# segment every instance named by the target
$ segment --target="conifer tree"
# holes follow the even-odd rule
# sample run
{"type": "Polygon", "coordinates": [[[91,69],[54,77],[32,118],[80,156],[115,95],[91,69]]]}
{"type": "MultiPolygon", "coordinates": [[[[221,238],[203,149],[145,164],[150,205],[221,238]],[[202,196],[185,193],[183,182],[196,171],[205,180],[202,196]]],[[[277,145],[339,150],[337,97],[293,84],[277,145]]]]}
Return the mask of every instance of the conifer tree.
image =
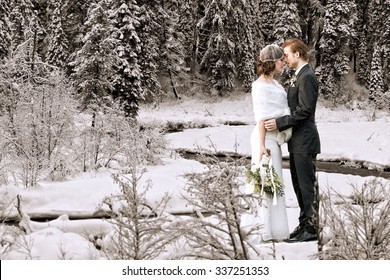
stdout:
{"type": "Polygon", "coordinates": [[[10,24],[8,16],[9,14],[10,8],[9,4],[10,6],[9,0],[0,0],[0,61],[4,58],[8,56],[10,52],[11,40],[10,24]]]}
{"type": "Polygon", "coordinates": [[[11,7],[10,18],[12,37],[12,49],[14,50],[21,44],[26,41],[26,37],[28,37],[26,34],[30,28],[31,22],[36,16],[33,10],[34,6],[30,0],[15,0],[11,2],[11,7]]]}
{"type": "Polygon", "coordinates": [[[383,105],[383,96],[384,88],[383,79],[383,75],[382,58],[380,46],[379,44],[375,44],[374,49],[373,56],[370,69],[369,84],[369,99],[374,102],[377,108],[381,109],[383,105]]]}
{"type": "Polygon", "coordinates": [[[356,25],[357,35],[355,39],[354,46],[354,68],[355,66],[354,72],[356,72],[356,81],[361,85],[366,85],[368,80],[369,64],[369,58],[367,54],[368,34],[367,26],[368,24],[368,14],[367,16],[368,8],[367,1],[357,1],[357,14],[358,16],[356,25]]]}
{"type": "Polygon", "coordinates": [[[157,0],[145,0],[143,1],[137,1],[140,8],[139,13],[139,25],[137,30],[140,41],[141,50],[139,54],[139,64],[141,68],[142,75],[141,86],[144,92],[143,94],[145,97],[150,97],[156,101],[162,97],[162,89],[158,77],[158,64],[160,53],[159,45],[160,37],[160,26],[158,22],[157,0]]]}
{"type": "Polygon", "coordinates": [[[274,42],[279,44],[290,38],[301,38],[302,34],[301,28],[299,22],[299,17],[297,5],[294,0],[284,0],[276,2],[276,9],[274,17],[277,19],[275,23],[272,35],[273,39],[274,37],[274,42]]]}
{"type": "Polygon", "coordinates": [[[250,2],[251,4],[249,8],[252,10],[251,16],[250,14],[252,25],[252,35],[254,40],[255,52],[255,58],[259,53],[260,51],[262,46],[264,46],[266,41],[264,33],[264,28],[262,25],[261,16],[260,18],[261,12],[259,3],[260,2],[255,0],[250,2]]]}
{"type": "Polygon", "coordinates": [[[383,9],[383,5],[381,5],[382,0],[371,0],[373,1],[368,1],[367,12],[368,21],[367,24],[367,28],[368,48],[372,50],[380,35],[381,32],[383,31],[379,28],[382,27],[381,18],[381,10],[383,9]]]}
{"type": "Polygon", "coordinates": [[[24,80],[29,80],[33,83],[40,83],[43,81],[40,81],[41,77],[45,76],[47,71],[46,66],[43,62],[42,56],[39,52],[40,45],[39,43],[43,35],[43,30],[35,13],[33,13],[28,19],[28,25],[23,31],[23,37],[21,37],[22,40],[14,49],[12,44],[16,42],[14,39],[11,45],[12,51],[12,57],[19,66],[15,71],[19,74],[14,73],[19,76],[24,80]]]}
{"type": "Polygon", "coordinates": [[[329,0],[327,3],[323,30],[320,42],[321,58],[321,70],[320,79],[321,85],[320,90],[324,97],[333,99],[337,97],[343,76],[347,74],[349,70],[349,46],[351,42],[352,34],[355,33],[354,24],[356,21],[356,8],[354,2],[350,0],[346,1],[329,0]]]}
{"type": "Polygon", "coordinates": [[[245,89],[250,91],[251,85],[255,78],[256,50],[258,47],[254,36],[258,35],[255,31],[257,28],[255,19],[258,13],[256,2],[252,0],[246,1],[238,1],[235,11],[234,16],[236,20],[236,31],[234,32],[236,36],[235,40],[237,48],[236,52],[237,54],[237,68],[238,76],[243,83],[245,89]]]}
{"type": "Polygon", "coordinates": [[[365,86],[368,80],[367,74],[369,71],[368,65],[367,48],[366,36],[362,32],[359,37],[360,38],[359,43],[357,46],[357,74],[356,79],[358,83],[365,86]]]}
{"type": "MultiPolygon", "coordinates": [[[[63,6],[61,10],[63,19],[62,26],[68,42],[68,50],[69,56],[68,61],[74,61],[77,53],[83,45],[83,39],[87,31],[87,25],[86,25],[88,9],[94,0],[87,0],[83,1],[73,0],[63,0],[63,6]]],[[[66,68],[69,76],[72,70],[69,65],[66,68]]]]}
{"type": "Polygon", "coordinates": [[[118,57],[118,64],[114,65],[114,69],[115,73],[112,80],[113,91],[112,93],[114,98],[118,100],[127,116],[134,117],[137,115],[138,109],[138,101],[143,99],[143,92],[141,86],[142,77],[141,68],[139,64],[139,55],[141,50],[140,41],[136,29],[139,25],[139,7],[135,1],[118,0],[114,0],[109,4],[112,10],[110,13],[110,17],[113,27],[113,36],[116,44],[115,49],[116,54],[118,57]]]}
{"type": "Polygon", "coordinates": [[[210,34],[208,42],[208,46],[201,63],[202,68],[206,70],[209,77],[209,82],[213,88],[220,94],[225,91],[229,91],[233,89],[234,85],[234,79],[236,75],[235,56],[235,51],[236,47],[233,36],[232,31],[234,23],[232,20],[235,7],[231,0],[223,1],[206,1],[206,4],[205,16],[201,19],[200,24],[201,27],[210,24],[210,34]]]}
{"type": "Polygon", "coordinates": [[[177,91],[174,80],[179,73],[183,71],[184,63],[183,33],[178,28],[178,21],[179,17],[178,12],[178,4],[176,0],[163,0],[165,1],[160,1],[158,13],[159,24],[161,32],[160,37],[160,44],[159,49],[160,53],[159,58],[159,72],[169,77],[170,83],[175,97],[179,99],[179,94],[177,91]]]}
{"type": "Polygon", "coordinates": [[[264,41],[265,45],[273,43],[275,40],[273,35],[274,25],[276,19],[274,15],[275,13],[275,7],[277,0],[260,0],[258,4],[259,15],[258,13],[259,23],[258,28],[261,29],[262,35],[263,33],[264,41]]]}
{"type": "Polygon", "coordinates": [[[321,57],[320,45],[319,43],[322,36],[323,23],[325,14],[325,9],[323,4],[321,0],[304,0],[300,2],[301,7],[308,6],[308,9],[300,9],[300,12],[303,12],[307,10],[307,14],[300,15],[302,21],[305,23],[302,29],[302,38],[309,44],[310,54],[310,62],[312,66],[316,68],[320,65],[321,57]]]}
{"type": "Polygon", "coordinates": [[[68,61],[68,47],[69,43],[65,34],[62,23],[63,19],[61,10],[63,6],[63,0],[54,0],[51,2],[52,8],[49,30],[48,43],[48,47],[47,60],[50,64],[63,68],[68,61]]]}
{"type": "Polygon", "coordinates": [[[117,62],[116,57],[113,51],[115,43],[110,36],[110,32],[107,15],[108,6],[106,1],[99,1],[99,3],[93,3],[89,9],[86,24],[88,32],[83,39],[84,44],[75,57],[75,60],[70,64],[74,68],[74,72],[71,76],[83,107],[82,109],[91,109],[93,117],[92,124],[92,128],[95,125],[94,120],[97,112],[103,110],[105,106],[109,106],[112,104],[111,93],[113,88],[110,80],[113,75],[113,65],[117,62]]]}
{"type": "MultiPolygon", "coordinates": [[[[24,0],[0,0],[0,59],[11,55],[16,59],[20,59],[31,68],[28,77],[39,76],[45,61],[67,70],[70,76],[77,63],[67,64],[68,60],[81,63],[80,50],[86,48],[85,40],[92,29],[88,12],[92,5],[106,5],[107,9],[114,9],[115,4],[107,6],[104,2],[121,3],[130,7],[139,7],[127,19],[132,21],[132,27],[137,36],[111,37],[115,29],[119,35],[120,25],[126,29],[124,22],[105,23],[105,35],[94,43],[101,51],[111,44],[112,48],[101,56],[107,66],[98,75],[107,77],[106,92],[120,98],[130,115],[138,110],[137,102],[144,97],[150,97],[155,100],[162,96],[162,87],[159,81],[168,81],[175,95],[179,96],[176,85],[178,80],[184,78],[188,71],[193,75],[197,71],[206,76],[213,89],[220,93],[231,90],[235,87],[237,78],[247,90],[254,78],[254,61],[260,49],[266,44],[279,43],[290,37],[301,37],[315,52],[315,65],[320,76],[321,94],[328,98],[334,98],[343,83],[343,78],[353,64],[357,82],[368,87],[372,61],[374,45],[381,49],[381,62],[383,74],[383,92],[389,92],[390,81],[390,0],[193,0],[131,0],[88,0],[82,1],[72,0],[46,1],[24,0]],[[133,45],[131,55],[125,54],[126,48],[114,43],[133,45]],[[133,72],[126,71],[126,62],[133,72]],[[113,71],[110,75],[101,73],[113,71]],[[117,85],[111,87],[112,81],[117,85]]],[[[91,61],[84,60],[84,66],[91,61]]]]}
{"type": "Polygon", "coordinates": [[[205,53],[206,52],[208,48],[208,44],[210,37],[210,33],[212,29],[211,26],[211,22],[201,22],[205,15],[207,0],[199,0],[198,2],[197,13],[198,16],[197,23],[196,27],[198,32],[196,42],[196,47],[195,49],[197,57],[197,63],[199,63],[195,66],[199,66],[197,70],[201,73],[201,63],[205,53]]]}
{"type": "Polygon", "coordinates": [[[41,74],[45,75],[46,70],[43,69],[42,64],[43,59],[42,57],[42,53],[39,52],[40,48],[40,43],[42,39],[44,32],[43,28],[40,24],[38,16],[33,16],[28,29],[26,33],[26,40],[28,63],[30,63],[31,69],[33,71],[40,76],[41,74]]]}
{"type": "MultiPolygon", "coordinates": [[[[390,38],[389,40],[390,28],[389,26],[390,22],[389,16],[390,10],[390,0],[376,0],[374,1],[370,1],[368,5],[368,22],[367,26],[368,32],[367,31],[368,49],[373,49],[378,46],[382,51],[382,58],[381,64],[383,68],[383,91],[385,91],[389,88],[390,84],[390,76],[389,72],[390,68],[389,64],[390,62],[390,38]]],[[[374,58],[372,54],[371,64],[372,66],[374,58]]],[[[370,81],[369,86],[370,88],[370,81]]]]}
{"type": "Polygon", "coordinates": [[[383,7],[381,15],[383,27],[380,29],[382,32],[381,38],[381,42],[383,54],[383,58],[384,86],[384,90],[388,92],[389,92],[390,88],[390,15],[390,0],[384,0],[383,5],[383,7]]]}
{"type": "Polygon", "coordinates": [[[191,67],[192,69],[196,67],[196,65],[192,65],[197,62],[196,55],[194,51],[196,51],[196,45],[198,37],[199,31],[196,25],[199,19],[198,4],[199,0],[195,1],[185,0],[178,8],[178,21],[177,28],[182,32],[183,36],[183,44],[186,67],[191,67]]]}

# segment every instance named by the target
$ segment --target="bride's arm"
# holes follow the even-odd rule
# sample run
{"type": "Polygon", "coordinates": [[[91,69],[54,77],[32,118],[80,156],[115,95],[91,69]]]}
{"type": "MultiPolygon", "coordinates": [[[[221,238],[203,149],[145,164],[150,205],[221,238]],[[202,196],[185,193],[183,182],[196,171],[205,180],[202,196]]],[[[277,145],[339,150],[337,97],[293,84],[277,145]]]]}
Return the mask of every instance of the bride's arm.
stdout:
{"type": "Polygon", "coordinates": [[[266,136],[265,122],[266,121],[262,120],[258,122],[259,135],[260,141],[260,153],[259,158],[261,163],[262,156],[265,154],[266,156],[270,156],[269,155],[266,148],[265,143],[265,134],[266,136]]]}
{"type": "Polygon", "coordinates": [[[260,148],[259,161],[261,161],[263,154],[269,155],[265,146],[265,136],[266,132],[265,125],[265,117],[267,105],[268,104],[267,99],[267,92],[263,90],[262,89],[260,85],[256,83],[253,83],[252,86],[252,93],[251,91],[252,97],[253,107],[256,123],[257,121],[257,126],[259,130],[259,142],[260,148]]]}

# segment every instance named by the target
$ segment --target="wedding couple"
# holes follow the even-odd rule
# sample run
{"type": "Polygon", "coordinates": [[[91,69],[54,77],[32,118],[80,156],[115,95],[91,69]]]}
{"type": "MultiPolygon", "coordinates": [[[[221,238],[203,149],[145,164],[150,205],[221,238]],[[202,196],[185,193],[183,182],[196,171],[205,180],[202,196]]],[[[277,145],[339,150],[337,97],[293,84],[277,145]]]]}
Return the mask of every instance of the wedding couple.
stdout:
{"type": "Polygon", "coordinates": [[[308,64],[308,48],[300,39],[292,39],[283,43],[282,48],[276,45],[269,45],[261,50],[257,69],[258,69],[260,76],[252,85],[252,95],[254,112],[256,124],[251,136],[252,158],[252,164],[259,164],[264,156],[270,156],[275,170],[279,178],[283,181],[282,168],[282,155],[280,145],[288,141],[289,160],[292,183],[300,209],[298,225],[292,233],[289,232],[288,221],[284,195],[277,197],[277,203],[273,203],[272,198],[264,198],[262,205],[264,224],[261,237],[264,242],[272,240],[291,242],[301,242],[317,240],[317,216],[319,207],[318,196],[318,185],[316,179],[316,157],[320,150],[320,140],[315,121],[315,113],[318,94],[318,82],[315,74],[308,64]],[[284,89],[274,78],[275,74],[282,72],[285,64],[295,72],[289,83],[288,94],[284,89]]]}

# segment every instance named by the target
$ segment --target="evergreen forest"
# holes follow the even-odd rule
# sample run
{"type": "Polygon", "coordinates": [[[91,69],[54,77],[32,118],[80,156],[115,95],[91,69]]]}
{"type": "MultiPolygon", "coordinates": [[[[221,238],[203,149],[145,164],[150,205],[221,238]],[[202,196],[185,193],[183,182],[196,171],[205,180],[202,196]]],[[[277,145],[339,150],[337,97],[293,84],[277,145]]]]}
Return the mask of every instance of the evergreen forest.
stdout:
{"type": "Polygon", "coordinates": [[[1,114],[12,117],[13,109],[21,102],[26,102],[30,93],[52,88],[62,84],[61,88],[78,101],[78,108],[93,114],[117,105],[128,117],[136,118],[141,100],[157,102],[166,94],[179,98],[182,93],[176,85],[182,81],[191,85],[191,81],[202,80],[205,92],[213,92],[223,96],[238,89],[250,91],[251,84],[256,78],[256,60],[261,48],[270,43],[282,44],[284,40],[295,37],[300,38],[309,45],[311,66],[316,70],[320,83],[320,96],[334,104],[352,104],[355,100],[369,103],[379,109],[389,110],[390,62],[390,0],[82,0],[0,0],[0,94],[1,114]],[[347,75],[353,78],[353,85],[361,89],[364,94],[357,94],[346,80],[347,75]]]}

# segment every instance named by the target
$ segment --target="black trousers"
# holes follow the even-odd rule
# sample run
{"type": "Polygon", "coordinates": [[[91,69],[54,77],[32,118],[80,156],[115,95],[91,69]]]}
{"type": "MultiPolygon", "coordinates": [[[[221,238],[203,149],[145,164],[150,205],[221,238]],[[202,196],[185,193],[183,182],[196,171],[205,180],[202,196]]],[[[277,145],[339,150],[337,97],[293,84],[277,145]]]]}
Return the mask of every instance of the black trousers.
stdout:
{"type": "Polygon", "coordinates": [[[289,157],[291,175],[293,187],[296,194],[300,209],[299,222],[300,226],[311,233],[317,232],[318,224],[318,219],[319,203],[318,199],[319,191],[316,175],[316,160],[317,154],[305,153],[290,153],[290,159],[289,157]]]}

